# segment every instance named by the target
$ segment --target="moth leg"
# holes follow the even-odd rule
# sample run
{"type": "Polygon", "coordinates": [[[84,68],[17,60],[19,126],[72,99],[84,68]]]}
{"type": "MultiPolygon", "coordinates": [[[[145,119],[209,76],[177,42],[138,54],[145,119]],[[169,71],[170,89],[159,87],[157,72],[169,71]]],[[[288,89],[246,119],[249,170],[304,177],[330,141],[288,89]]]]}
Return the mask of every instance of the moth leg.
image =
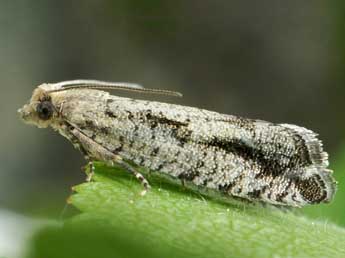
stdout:
{"type": "MultiPolygon", "coordinates": [[[[150,186],[148,182],[143,175],[119,156],[113,153],[92,139],[85,135],[79,130],[75,128],[69,131],[73,136],[77,138],[81,148],[87,152],[87,159],[97,160],[104,161],[112,165],[115,163],[119,164],[122,167],[128,172],[133,175],[140,181],[144,188],[144,189],[141,193],[142,196],[145,195],[150,188],[150,186]]],[[[93,160],[88,163],[91,169],[90,174],[86,180],[91,180],[92,176],[94,173],[94,169],[93,160]]]]}
{"type": "Polygon", "coordinates": [[[93,176],[94,176],[95,168],[93,161],[89,161],[87,165],[85,166],[88,167],[89,170],[88,171],[86,181],[89,182],[91,181],[93,176]]]}
{"type": "Polygon", "coordinates": [[[180,179],[181,185],[183,189],[186,189],[186,180],[184,179],[180,179]]]}
{"type": "Polygon", "coordinates": [[[117,161],[117,163],[121,166],[128,172],[134,175],[140,182],[144,188],[144,190],[139,194],[142,196],[144,196],[148,191],[151,188],[148,181],[145,178],[145,177],[132,166],[126,162],[122,160],[121,161],[117,161]]]}
{"type": "Polygon", "coordinates": [[[87,157],[84,158],[89,162],[87,164],[81,167],[81,169],[86,175],[86,182],[90,182],[91,181],[93,176],[94,176],[95,166],[94,167],[94,162],[92,161],[87,157]],[[89,160],[91,161],[88,161],[89,160]]]}

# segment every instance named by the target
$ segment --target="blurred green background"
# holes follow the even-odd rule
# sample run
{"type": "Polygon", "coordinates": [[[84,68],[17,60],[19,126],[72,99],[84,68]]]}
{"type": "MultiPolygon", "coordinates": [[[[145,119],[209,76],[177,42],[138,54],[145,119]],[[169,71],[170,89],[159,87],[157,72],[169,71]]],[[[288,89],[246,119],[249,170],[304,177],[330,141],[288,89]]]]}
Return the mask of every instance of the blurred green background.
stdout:
{"type": "Polygon", "coordinates": [[[204,108],[220,112],[276,122],[290,123],[304,126],[319,133],[330,156],[331,166],[339,183],[339,190],[333,203],[304,209],[307,215],[345,226],[345,207],[342,201],[345,197],[345,123],[343,111],[345,106],[345,30],[345,5],[343,1],[254,1],[224,0],[185,1],[134,0],[64,1],[0,1],[0,115],[1,119],[0,136],[0,210],[10,210],[26,216],[58,218],[73,185],[83,182],[85,177],[80,168],[84,163],[82,157],[66,140],[50,130],[42,130],[24,125],[17,117],[16,110],[28,101],[34,88],[41,83],[83,78],[113,81],[126,81],[140,83],[147,87],[175,90],[185,93],[183,99],[159,98],[160,100],[204,108]]]}

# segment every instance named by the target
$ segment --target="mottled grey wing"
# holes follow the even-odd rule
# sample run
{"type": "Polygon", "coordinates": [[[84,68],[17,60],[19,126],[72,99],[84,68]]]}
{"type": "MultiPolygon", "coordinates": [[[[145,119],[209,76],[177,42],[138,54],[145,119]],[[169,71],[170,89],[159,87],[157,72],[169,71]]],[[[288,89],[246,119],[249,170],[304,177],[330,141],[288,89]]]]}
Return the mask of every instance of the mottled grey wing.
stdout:
{"type": "Polygon", "coordinates": [[[72,115],[68,118],[87,135],[111,151],[131,160],[139,165],[145,166],[153,170],[163,171],[173,177],[185,179],[190,181],[197,185],[218,189],[229,194],[249,199],[258,199],[276,204],[282,204],[298,206],[310,203],[326,202],[332,199],[336,187],[328,166],[327,154],[323,151],[321,143],[313,132],[304,128],[292,125],[282,124],[274,124],[263,121],[247,119],[189,107],[163,103],[122,98],[99,92],[92,95],[98,97],[92,102],[80,102],[71,106],[73,110],[69,110],[66,114],[83,114],[78,116],[72,115]]]}
{"type": "MultiPolygon", "coordinates": [[[[286,187],[291,187],[292,184],[303,197],[306,203],[312,203],[327,202],[332,199],[336,190],[336,183],[332,176],[332,171],[328,169],[328,157],[327,153],[323,151],[322,144],[315,133],[302,127],[288,124],[275,124],[263,121],[253,120],[234,117],[229,116],[227,119],[200,123],[196,123],[191,127],[192,131],[191,138],[194,141],[207,146],[223,150],[228,153],[232,153],[241,157],[245,160],[250,160],[260,169],[260,173],[255,175],[256,178],[267,177],[274,179],[283,178],[290,180],[286,187]]],[[[280,194],[277,199],[282,199],[284,194],[280,194]]]]}

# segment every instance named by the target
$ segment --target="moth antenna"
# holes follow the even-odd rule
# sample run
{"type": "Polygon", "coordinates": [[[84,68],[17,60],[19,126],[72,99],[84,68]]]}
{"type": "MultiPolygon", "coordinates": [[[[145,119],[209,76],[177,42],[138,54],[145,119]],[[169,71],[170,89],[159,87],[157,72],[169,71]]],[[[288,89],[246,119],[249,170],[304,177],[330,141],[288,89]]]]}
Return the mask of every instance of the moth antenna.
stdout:
{"type": "Polygon", "coordinates": [[[109,82],[94,80],[73,80],[69,81],[65,81],[54,84],[61,87],[58,89],[48,91],[48,93],[54,92],[58,92],[73,89],[89,89],[112,90],[123,90],[135,92],[146,93],[165,95],[180,97],[182,97],[182,94],[178,92],[166,90],[156,89],[148,89],[138,84],[133,83],[121,82],[109,82]]]}
{"type": "Polygon", "coordinates": [[[98,86],[111,87],[125,87],[138,89],[142,89],[145,88],[141,85],[135,83],[121,82],[110,82],[95,80],[88,80],[80,79],[76,80],[64,81],[57,83],[54,84],[63,88],[69,88],[73,86],[74,87],[78,86],[79,87],[87,86],[94,87],[98,86]]]}

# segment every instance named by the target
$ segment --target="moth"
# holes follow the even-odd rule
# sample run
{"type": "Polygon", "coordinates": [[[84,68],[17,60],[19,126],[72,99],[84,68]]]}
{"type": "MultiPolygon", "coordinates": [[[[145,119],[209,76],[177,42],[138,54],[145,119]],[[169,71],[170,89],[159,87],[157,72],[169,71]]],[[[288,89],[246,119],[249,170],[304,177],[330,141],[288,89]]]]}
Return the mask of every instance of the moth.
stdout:
{"type": "Polygon", "coordinates": [[[106,90],[123,90],[180,96],[178,92],[155,89],[148,89],[136,84],[107,82],[91,80],[74,80],[55,83],[44,83],[35,89],[29,103],[19,110],[21,118],[27,123],[42,128],[51,127],[65,137],[78,149],[83,153],[91,168],[94,161],[103,161],[110,165],[119,165],[140,180],[144,187],[143,194],[150,188],[148,181],[138,172],[138,167],[144,167],[150,170],[196,186],[201,189],[211,189],[230,197],[231,196],[278,205],[299,207],[309,204],[327,203],[331,201],[336,191],[336,183],[328,166],[328,155],[323,150],[322,144],[315,133],[305,128],[289,124],[280,124],[228,115],[192,107],[159,102],[120,97],[112,95],[106,90]]]}

